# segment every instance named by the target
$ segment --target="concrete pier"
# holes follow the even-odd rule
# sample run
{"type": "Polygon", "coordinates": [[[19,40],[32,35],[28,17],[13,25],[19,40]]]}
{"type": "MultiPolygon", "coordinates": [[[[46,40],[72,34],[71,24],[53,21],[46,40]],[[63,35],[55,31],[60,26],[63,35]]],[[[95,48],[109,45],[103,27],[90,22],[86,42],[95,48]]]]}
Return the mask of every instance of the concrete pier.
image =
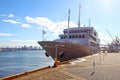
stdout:
{"type": "Polygon", "coordinates": [[[98,54],[94,54],[96,55],[86,57],[72,61],[68,63],[60,65],[57,66],[59,67],[54,68],[48,67],[50,66],[46,67],[42,68],[43,69],[38,69],[22,73],[20,73],[20,74],[16,76],[16,75],[9,76],[4,78],[1,78],[1,80],[120,80],[120,53],[100,53],[98,54]],[[20,75],[21,74],[23,75],[20,75]]]}

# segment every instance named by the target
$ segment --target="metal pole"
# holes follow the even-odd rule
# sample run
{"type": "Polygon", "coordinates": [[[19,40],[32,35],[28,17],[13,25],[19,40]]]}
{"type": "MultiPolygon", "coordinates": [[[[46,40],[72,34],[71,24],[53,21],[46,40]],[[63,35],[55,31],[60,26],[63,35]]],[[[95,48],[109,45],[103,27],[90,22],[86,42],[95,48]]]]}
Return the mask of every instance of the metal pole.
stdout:
{"type": "Polygon", "coordinates": [[[55,61],[57,61],[57,47],[56,45],[56,50],[55,57],[55,61]]]}
{"type": "Polygon", "coordinates": [[[57,46],[59,45],[55,45],[56,47],[55,46],[56,51],[55,52],[55,57],[54,66],[52,67],[57,67],[59,63],[57,57],[57,46]]]}

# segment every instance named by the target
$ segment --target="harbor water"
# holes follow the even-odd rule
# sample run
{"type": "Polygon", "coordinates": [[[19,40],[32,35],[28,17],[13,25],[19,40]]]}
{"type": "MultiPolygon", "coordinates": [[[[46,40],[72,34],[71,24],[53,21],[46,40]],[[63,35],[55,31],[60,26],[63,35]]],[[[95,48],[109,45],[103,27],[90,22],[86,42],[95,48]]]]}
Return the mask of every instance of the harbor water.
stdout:
{"type": "Polygon", "coordinates": [[[53,63],[53,61],[51,57],[47,58],[49,57],[46,57],[44,53],[46,52],[43,50],[20,50],[22,51],[8,52],[0,52],[0,78],[14,74],[20,73],[21,72],[25,72],[29,70],[40,68],[42,68],[42,67],[50,65],[50,67],[53,63]]]}

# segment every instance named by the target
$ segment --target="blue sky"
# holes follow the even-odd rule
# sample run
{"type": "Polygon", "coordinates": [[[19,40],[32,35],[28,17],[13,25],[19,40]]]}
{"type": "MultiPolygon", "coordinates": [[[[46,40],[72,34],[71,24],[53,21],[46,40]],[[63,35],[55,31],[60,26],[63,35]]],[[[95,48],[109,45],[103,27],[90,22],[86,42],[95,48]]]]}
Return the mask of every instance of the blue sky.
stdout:
{"type": "Polygon", "coordinates": [[[25,45],[30,46],[28,45],[39,46],[36,42],[42,40],[42,30],[43,28],[46,32],[45,36],[45,40],[53,40],[57,38],[60,33],[62,33],[62,30],[66,28],[67,28],[67,18],[68,10],[71,9],[71,19],[70,26],[73,27],[77,26],[78,16],[78,8],[80,3],[81,5],[81,25],[88,25],[88,20],[91,19],[91,26],[94,26],[97,31],[98,31],[100,39],[101,39],[101,43],[106,43],[103,41],[109,42],[112,40],[111,39],[106,30],[107,28],[114,38],[116,36],[120,37],[120,21],[120,4],[119,6],[120,1],[118,0],[1,0],[0,3],[0,47],[8,47],[6,46],[13,47],[17,46],[16,47],[25,45]]]}

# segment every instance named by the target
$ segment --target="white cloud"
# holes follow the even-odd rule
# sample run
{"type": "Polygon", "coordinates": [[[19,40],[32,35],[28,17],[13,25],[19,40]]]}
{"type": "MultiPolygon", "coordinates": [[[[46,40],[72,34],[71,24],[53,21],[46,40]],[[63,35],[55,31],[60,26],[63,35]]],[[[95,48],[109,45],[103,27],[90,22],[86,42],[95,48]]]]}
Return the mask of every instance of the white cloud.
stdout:
{"type": "Polygon", "coordinates": [[[13,39],[15,40],[11,40],[11,42],[20,43],[30,43],[33,42],[31,43],[35,42],[36,43],[40,40],[21,40],[13,39]]]}
{"type": "Polygon", "coordinates": [[[6,19],[2,21],[7,22],[13,24],[19,24],[20,22],[10,19],[6,19]]]}
{"type": "Polygon", "coordinates": [[[31,24],[22,24],[22,27],[29,28],[33,28],[29,25],[31,24]]]}
{"type": "Polygon", "coordinates": [[[14,16],[12,13],[7,16],[10,18],[14,17],[14,16]]]}
{"type": "MultiPolygon", "coordinates": [[[[63,29],[67,28],[69,26],[67,24],[69,23],[66,21],[58,22],[54,22],[51,20],[45,17],[36,17],[34,18],[27,16],[25,18],[28,23],[31,23],[39,26],[38,30],[39,29],[45,29],[49,30],[49,31],[54,33],[54,37],[55,36],[57,35],[57,37],[59,33],[61,33],[63,29]]],[[[75,23],[71,22],[70,23],[70,28],[72,26],[73,27],[77,27],[77,25],[75,23]]]]}
{"type": "Polygon", "coordinates": [[[9,15],[4,14],[0,14],[0,16],[6,17],[10,18],[15,17],[11,12],[9,15]]]}
{"type": "Polygon", "coordinates": [[[38,17],[34,18],[27,16],[24,18],[26,19],[28,23],[33,23],[40,26],[46,26],[44,27],[50,26],[56,24],[54,22],[49,19],[45,17],[38,17]]]}
{"type": "Polygon", "coordinates": [[[13,34],[4,33],[0,33],[0,36],[13,36],[13,34]]]}

